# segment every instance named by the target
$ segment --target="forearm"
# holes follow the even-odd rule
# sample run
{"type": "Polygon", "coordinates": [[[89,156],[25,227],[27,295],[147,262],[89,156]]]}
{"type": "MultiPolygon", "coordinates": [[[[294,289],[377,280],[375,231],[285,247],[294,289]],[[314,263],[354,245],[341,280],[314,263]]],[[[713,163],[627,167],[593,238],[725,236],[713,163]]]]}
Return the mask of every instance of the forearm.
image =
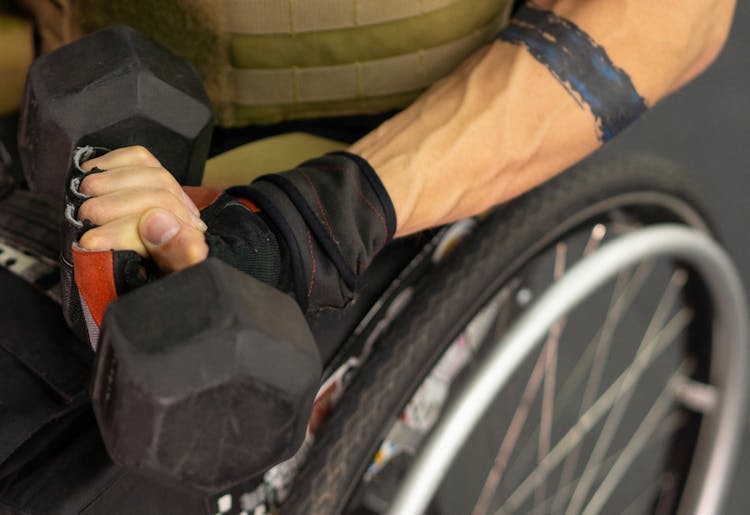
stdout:
{"type": "MultiPolygon", "coordinates": [[[[374,166],[394,202],[398,223],[397,235],[403,235],[474,214],[525,192],[594,151],[605,140],[590,107],[523,46],[500,40],[474,54],[463,66],[428,90],[417,102],[353,145],[351,151],[363,156],[374,166]]],[[[728,32],[734,1],[653,2],[646,0],[614,2],[570,1],[536,3],[534,8],[550,10],[577,25],[603,48],[611,62],[627,76],[646,105],[651,105],[701,72],[717,54],[728,32]]]]}

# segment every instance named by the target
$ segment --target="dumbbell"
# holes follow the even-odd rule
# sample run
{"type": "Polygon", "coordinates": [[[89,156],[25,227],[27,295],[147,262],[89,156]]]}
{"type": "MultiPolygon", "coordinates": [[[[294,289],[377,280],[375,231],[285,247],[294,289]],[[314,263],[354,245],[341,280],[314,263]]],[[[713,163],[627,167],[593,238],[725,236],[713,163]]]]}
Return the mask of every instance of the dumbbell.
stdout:
{"type": "MultiPolygon", "coordinates": [[[[106,309],[98,344],[91,399],[105,445],[114,462],[155,476],[175,480],[211,493],[262,473],[275,464],[292,456],[302,443],[322,369],[319,353],[301,310],[291,297],[211,257],[202,263],[123,294],[106,309]]],[[[131,28],[116,26],[97,32],[36,60],[29,73],[19,136],[28,183],[37,190],[62,197],[75,146],[90,145],[112,148],[139,143],[147,148],[183,182],[199,183],[210,134],[211,110],[200,80],[190,65],[131,28]]]]}
{"type": "Polygon", "coordinates": [[[172,478],[211,493],[265,472],[269,467],[292,456],[302,443],[321,374],[321,361],[310,330],[296,302],[291,297],[211,257],[206,262],[164,278],[125,295],[110,306],[105,315],[97,355],[91,399],[107,449],[114,461],[172,478]]]}

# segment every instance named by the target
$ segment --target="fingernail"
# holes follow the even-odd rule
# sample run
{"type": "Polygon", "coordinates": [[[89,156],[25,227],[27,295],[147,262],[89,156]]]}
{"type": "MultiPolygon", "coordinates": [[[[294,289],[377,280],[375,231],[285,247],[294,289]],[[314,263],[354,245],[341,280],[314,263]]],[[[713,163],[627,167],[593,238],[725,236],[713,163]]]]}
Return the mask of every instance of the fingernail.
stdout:
{"type": "Polygon", "coordinates": [[[199,210],[195,204],[189,196],[183,191],[182,192],[183,198],[185,203],[189,209],[194,215],[199,216],[200,212],[199,210]]]}
{"type": "Polygon", "coordinates": [[[197,216],[191,213],[190,215],[191,221],[195,227],[199,230],[204,232],[207,230],[207,226],[200,217],[197,216]]]}
{"type": "Polygon", "coordinates": [[[144,235],[148,242],[155,246],[160,246],[165,244],[169,241],[179,232],[180,226],[179,222],[170,212],[159,210],[149,216],[145,223],[145,233],[144,235]]]}

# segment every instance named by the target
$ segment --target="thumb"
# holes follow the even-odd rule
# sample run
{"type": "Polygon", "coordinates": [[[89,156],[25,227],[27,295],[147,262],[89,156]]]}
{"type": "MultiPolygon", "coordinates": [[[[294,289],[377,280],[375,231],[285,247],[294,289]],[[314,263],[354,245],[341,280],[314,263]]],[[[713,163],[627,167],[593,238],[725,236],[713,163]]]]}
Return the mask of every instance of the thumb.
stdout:
{"type": "Polygon", "coordinates": [[[169,211],[159,208],[155,208],[147,211],[139,218],[138,231],[141,239],[150,256],[164,273],[169,273],[179,271],[206,259],[208,255],[208,249],[203,232],[190,225],[183,223],[169,211]]]}

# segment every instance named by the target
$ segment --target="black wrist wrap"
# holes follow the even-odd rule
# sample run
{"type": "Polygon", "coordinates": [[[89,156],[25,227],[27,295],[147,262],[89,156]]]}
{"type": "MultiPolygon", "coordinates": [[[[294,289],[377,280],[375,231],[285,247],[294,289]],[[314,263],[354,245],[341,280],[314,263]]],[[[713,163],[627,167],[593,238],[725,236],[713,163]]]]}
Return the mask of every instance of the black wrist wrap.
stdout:
{"type": "Polygon", "coordinates": [[[396,228],[395,212],[386,190],[370,165],[363,158],[347,152],[336,152],[306,162],[291,171],[259,177],[251,186],[241,186],[228,189],[229,194],[246,198],[259,207],[284,240],[291,259],[296,297],[305,310],[313,312],[328,308],[342,308],[353,299],[359,274],[367,268],[374,257],[393,236],[396,228]]]}

